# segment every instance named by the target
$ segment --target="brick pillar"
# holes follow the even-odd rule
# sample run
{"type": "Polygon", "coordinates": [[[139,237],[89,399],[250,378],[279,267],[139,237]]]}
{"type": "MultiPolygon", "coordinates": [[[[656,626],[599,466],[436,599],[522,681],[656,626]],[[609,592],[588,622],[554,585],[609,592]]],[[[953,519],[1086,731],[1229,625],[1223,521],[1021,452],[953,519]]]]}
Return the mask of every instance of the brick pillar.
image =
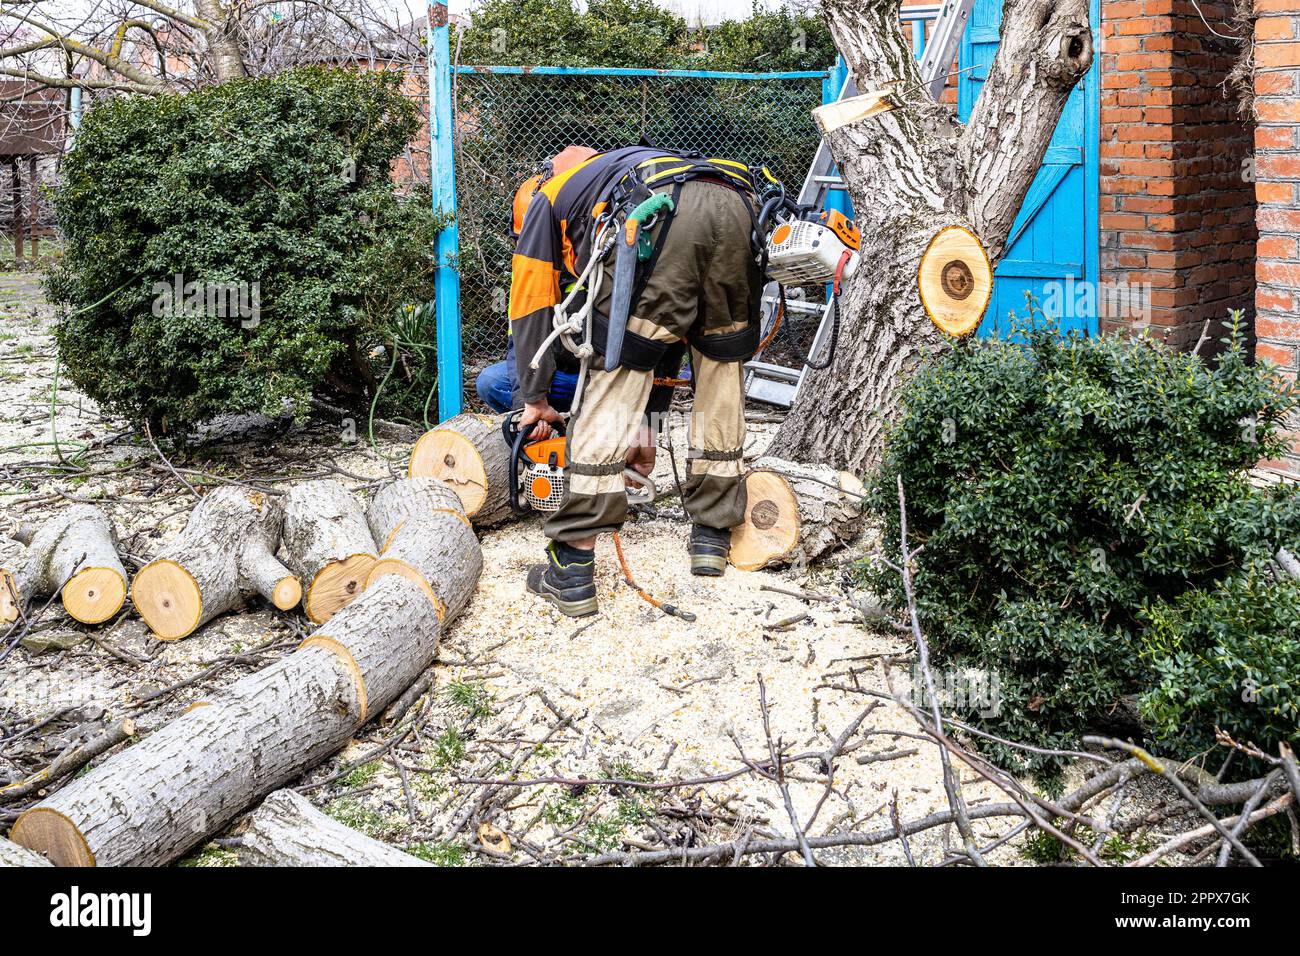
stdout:
{"type": "MultiPolygon", "coordinates": [[[[1189,0],[1103,0],[1101,14],[1101,176],[1100,191],[1101,281],[1108,286],[1149,288],[1147,315],[1101,315],[1102,333],[1145,328],[1144,318],[1150,319],[1150,332],[1178,348],[1189,349],[1197,342],[1207,319],[1226,319],[1229,308],[1251,309],[1254,297],[1255,214],[1253,191],[1242,169],[1252,154],[1251,125],[1238,115],[1236,101],[1224,93],[1224,80],[1235,61],[1239,45],[1213,36],[1189,0]]],[[[1224,0],[1201,0],[1200,7],[1211,24],[1229,22],[1232,6],[1224,0]]],[[[1208,355],[1223,333],[1211,325],[1211,342],[1202,351],[1208,355]]]]}
{"type": "MultiPolygon", "coordinates": [[[[1256,356],[1279,364],[1286,379],[1294,383],[1300,370],[1300,149],[1300,41],[1300,0],[1256,0],[1255,106],[1258,126],[1255,133],[1257,218],[1259,233],[1257,251],[1256,356]]],[[[1300,477],[1300,416],[1293,416],[1290,424],[1293,440],[1291,451],[1283,461],[1267,463],[1300,477]]]]}

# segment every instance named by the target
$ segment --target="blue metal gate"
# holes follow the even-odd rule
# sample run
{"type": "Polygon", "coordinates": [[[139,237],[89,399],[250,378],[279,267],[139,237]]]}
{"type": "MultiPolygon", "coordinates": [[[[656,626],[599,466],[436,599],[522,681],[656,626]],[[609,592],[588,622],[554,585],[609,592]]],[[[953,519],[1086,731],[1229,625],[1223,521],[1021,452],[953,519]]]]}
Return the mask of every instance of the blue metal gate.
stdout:
{"type": "MultiPolygon", "coordinates": [[[[1012,313],[1026,318],[1026,292],[1034,294],[1041,306],[1053,305],[1048,317],[1059,323],[1061,331],[1097,335],[1096,287],[1089,296],[1075,295],[1082,282],[1096,283],[1099,278],[1099,55],[1068,101],[1042,165],[1015,222],[1005,256],[997,268],[993,296],[979,334],[985,336],[1008,336],[1012,313]],[[1048,296],[1052,283],[1060,283],[1057,296],[1048,296]]],[[[1003,0],[976,0],[960,50],[958,100],[961,121],[968,120],[998,46],[1003,0]]],[[[1099,0],[1091,0],[1094,47],[1098,49],[1099,0]]]]}

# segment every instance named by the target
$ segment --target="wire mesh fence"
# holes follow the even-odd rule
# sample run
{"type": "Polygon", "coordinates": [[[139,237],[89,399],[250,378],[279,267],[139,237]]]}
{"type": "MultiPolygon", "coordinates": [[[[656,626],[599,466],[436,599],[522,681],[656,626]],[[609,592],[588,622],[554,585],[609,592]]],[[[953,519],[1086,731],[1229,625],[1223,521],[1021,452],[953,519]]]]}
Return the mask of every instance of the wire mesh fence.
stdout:
{"type": "Polygon", "coordinates": [[[473,385],[479,371],[504,357],[507,345],[507,314],[512,248],[510,213],[514,191],[550,157],[572,143],[604,150],[638,142],[643,137],[657,147],[694,151],[756,165],[766,164],[780,178],[795,185],[801,182],[817,149],[818,135],[809,113],[823,98],[821,75],[774,75],[745,79],[707,75],[622,74],[505,72],[489,67],[460,68],[454,78],[457,199],[460,236],[461,302],[464,391],[467,407],[480,406],[473,385]]]}

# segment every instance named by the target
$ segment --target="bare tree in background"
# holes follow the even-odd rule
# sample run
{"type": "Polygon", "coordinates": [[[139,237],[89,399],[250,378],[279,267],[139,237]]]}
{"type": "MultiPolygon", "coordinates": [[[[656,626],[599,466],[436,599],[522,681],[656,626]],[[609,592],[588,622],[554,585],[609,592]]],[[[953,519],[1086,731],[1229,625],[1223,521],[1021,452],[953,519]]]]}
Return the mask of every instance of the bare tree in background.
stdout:
{"type": "MultiPolygon", "coordinates": [[[[307,64],[405,71],[405,92],[418,102],[426,102],[424,3],[417,0],[189,0],[174,6],[157,0],[4,0],[0,5],[0,153],[17,170],[20,158],[30,183],[53,181],[69,128],[75,89],[87,105],[103,97],[181,92],[251,76],[265,76],[307,64]]],[[[13,223],[16,234],[23,230],[22,219],[48,227],[51,218],[33,188],[27,198],[14,172],[12,189],[0,187],[0,221],[13,223]]],[[[427,151],[421,156],[418,139],[406,159],[408,180],[427,180],[427,151]]]]}

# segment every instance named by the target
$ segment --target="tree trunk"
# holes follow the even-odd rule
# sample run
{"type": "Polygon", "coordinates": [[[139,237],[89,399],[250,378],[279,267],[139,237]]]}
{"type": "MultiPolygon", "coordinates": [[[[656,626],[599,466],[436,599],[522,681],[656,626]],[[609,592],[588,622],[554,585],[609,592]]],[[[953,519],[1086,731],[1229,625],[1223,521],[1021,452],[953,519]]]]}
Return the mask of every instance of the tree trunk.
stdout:
{"type": "Polygon", "coordinates": [[[892,108],[841,124],[845,109],[823,111],[823,133],[848,187],[863,238],[861,267],[849,282],[842,300],[838,353],[828,370],[809,372],[795,404],[769,450],[774,455],[864,473],[879,460],[884,431],[898,416],[901,389],[925,353],[940,351],[951,342],[930,321],[916,288],[922,258],[934,237],[946,227],[964,227],[980,239],[993,267],[1003,254],[1012,223],[1037,172],[1069,94],[1091,65],[1093,52],[1087,0],[1006,0],[1001,44],[968,125],[963,130],[947,109],[930,100],[902,31],[898,0],[823,0],[828,25],[864,96],[876,90],[892,108]]]}
{"type": "Polygon", "coordinates": [[[449,502],[459,502],[452,490],[434,479],[418,478],[395,482],[379,492],[368,511],[368,519],[374,535],[385,534],[386,546],[367,577],[366,587],[370,588],[387,575],[401,575],[420,586],[441,617],[459,614],[472,596],[482,565],[482,551],[470,522],[456,506],[446,507],[449,502]]]}
{"type": "Polygon", "coordinates": [[[461,500],[464,512],[478,528],[490,526],[512,516],[509,501],[509,462],[511,450],[501,432],[501,418],[474,414],[463,414],[450,419],[421,437],[412,451],[409,469],[410,477],[426,476],[439,479],[450,487],[461,500]]]}
{"type": "Polygon", "coordinates": [[[218,81],[223,83],[246,77],[247,71],[234,29],[234,17],[223,10],[220,0],[195,0],[195,10],[206,25],[203,30],[213,61],[213,68],[218,81]]]}
{"type": "Polygon", "coordinates": [[[111,523],[99,509],[90,505],[76,505],[45,522],[33,536],[25,552],[11,552],[7,560],[0,554],[0,624],[15,621],[33,599],[60,591],[65,609],[75,620],[87,624],[98,624],[116,615],[123,605],[126,594],[126,572],[118,556],[116,540],[111,523]]]}
{"type": "Polygon", "coordinates": [[[53,865],[43,856],[0,837],[0,868],[19,867],[48,867],[53,865]]]}
{"type": "Polygon", "coordinates": [[[308,619],[317,624],[324,623],[336,612],[360,596],[367,576],[378,555],[361,502],[336,480],[318,480],[296,484],[284,497],[284,546],[291,566],[304,583],[303,603],[308,619]]]}
{"type": "Polygon", "coordinates": [[[746,479],[748,502],[744,523],[733,530],[730,560],[737,569],[749,571],[789,564],[803,566],[852,541],[862,530],[861,481],[851,474],[823,467],[802,465],[766,456],[756,461],[746,479]]]}
{"type": "Polygon", "coordinates": [[[279,505],[263,493],[234,485],[219,487],[206,494],[194,509],[181,536],[136,575],[132,587],[132,596],[138,612],[159,639],[169,641],[186,637],[208,621],[239,604],[246,595],[257,593],[284,611],[297,605],[303,589],[291,571],[275,558],[285,517],[279,505]]]}
{"type": "Polygon", "coordinates": [[[411,515],[424,515],[441,511],[453,511],[464,516],[461,500],[447,484],[434,478],[419,477],[394,481],[383,486],[375,495],[366,511],[367,522],[373,538],[381,553],[388,548],[393,535],[411,515]]]}
{"type": "Polygon", "coordinates": [[[399,576],[390,574],[307,639],[296,652],[226,688],[203,706],[196,706],[135,745],[125,749],[20,816],[10,835],[15,842],[48,855],[57,865],[160,865],[171,862],[229,823],[249,805],[313,767],[344,746],[371,714],[377,714],[432,664],[442,624],[421,587],[399,576]]]}
{"type": "Polygon", "coordinates": [[[342,825],[314,807],[306,798],[291,790],[280,790],[271,794],[250,817],[240,837],[239,855],[242,862],[257,866],[330,867],[342,866],[365,867],[404,867],[433,865],[342,825]]]}

